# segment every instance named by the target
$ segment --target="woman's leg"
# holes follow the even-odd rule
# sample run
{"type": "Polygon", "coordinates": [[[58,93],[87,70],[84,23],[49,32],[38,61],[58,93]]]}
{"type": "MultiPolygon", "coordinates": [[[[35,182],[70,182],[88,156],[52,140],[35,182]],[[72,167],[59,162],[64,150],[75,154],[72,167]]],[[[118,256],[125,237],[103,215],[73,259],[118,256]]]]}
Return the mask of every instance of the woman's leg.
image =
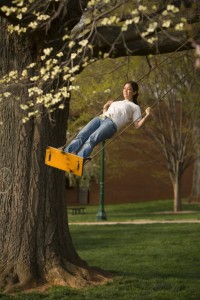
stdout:
{"type": "Polygon", "coordinates": [[[102,121],[99,117],[95,117],[81,130],[75,138],[71,141],[69,145],[65,147],[64,152],[72,153],[76,153],[80,150],[83,145],[93,132],[97,130],[97,128],[101,125],[101,121],[102,121]]]}
{"type": "Polygon", "coordinates": [[[79,156],[86,158],[88,158],[93,150],[94,147],[101,142],[112,137],[116,132],[117,131],[117,127],[116,126],[111,119],[107,118],[104,120],[103,120],[100,127],[98,127],[96,131],[92,133],[81,149],[77,154],[79,156]]]}

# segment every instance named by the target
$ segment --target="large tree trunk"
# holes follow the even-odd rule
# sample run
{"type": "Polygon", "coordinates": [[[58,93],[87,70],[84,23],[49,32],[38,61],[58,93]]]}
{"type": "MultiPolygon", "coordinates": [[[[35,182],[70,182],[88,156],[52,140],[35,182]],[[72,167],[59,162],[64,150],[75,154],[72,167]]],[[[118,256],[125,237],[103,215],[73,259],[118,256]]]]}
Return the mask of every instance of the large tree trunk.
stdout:
{"type": "MultiPolygon", "coordinates": [[[[23,113],[19,107],[19,103],[26,103],[26,89],[20,95],[16,88],[15,95],[20,96],[21,100],[9,99],[5,102],[1,102],[0,120],[4,124],[0,127],[1,141],[0,179],[1,183],[0,198],[1,207],[0,214],[0,287],[8,290],[29,288],[46,283],[50,284],[67,285],[78,287],[91,283],[99,283],[108,278],[100,272],[90,268],[87,263],[81,260],[74,249],[67,222],[66,203],[64,185],[65,176],[64,172],[45,166],[44,161],[46,145],[60,146],[64,143],[68,112],[68,106],[63,110],[58,110],[51,116],[52,120],[46,112],[39,119],[32,119],[26,124],[22,124],[23,113]]],[[[6,72],[14,67],[20,70],[24,65],[33,61],[37,54],[29,41],[21,41],[19,37],[9,38],[5,31],[6,21],[1,23],[0,33],[2,40],[1,50],[2,70],[6,72]]]]}

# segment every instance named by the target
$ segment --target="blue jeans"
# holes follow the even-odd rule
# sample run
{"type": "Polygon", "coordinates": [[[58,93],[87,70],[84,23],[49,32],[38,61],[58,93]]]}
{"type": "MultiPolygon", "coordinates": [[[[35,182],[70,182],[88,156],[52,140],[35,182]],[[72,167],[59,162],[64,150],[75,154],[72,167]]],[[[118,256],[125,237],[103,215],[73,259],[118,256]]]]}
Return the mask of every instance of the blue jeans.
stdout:
{"type": "Polygon", "coordinates": [[[115,133],[117,130],[117,128],[114,122],[109,118],[105,117],[103,118],[99,117],[95,117],[87,124],[63,151],[70,153],[74,153],[81,157],[85,158],[89,157],[95,146],[101,142],[112,137],[115,133]]]}

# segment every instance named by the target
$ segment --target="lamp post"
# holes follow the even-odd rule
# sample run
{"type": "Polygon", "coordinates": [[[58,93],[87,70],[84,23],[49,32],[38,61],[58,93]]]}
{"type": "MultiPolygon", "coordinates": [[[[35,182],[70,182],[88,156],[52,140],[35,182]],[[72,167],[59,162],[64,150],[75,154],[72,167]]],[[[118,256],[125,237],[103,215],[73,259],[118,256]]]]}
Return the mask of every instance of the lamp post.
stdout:
{"type": "Polygon", "coordinates": [[[105,164],[104,158],[105,150],[104,152],[105,141],[103,141],[102,144],[101,160],[100,177],[100,203],[99,210],[96,217],[97,220],[107,220],[106,214],[104,208],[104,162],[105,164]]]}

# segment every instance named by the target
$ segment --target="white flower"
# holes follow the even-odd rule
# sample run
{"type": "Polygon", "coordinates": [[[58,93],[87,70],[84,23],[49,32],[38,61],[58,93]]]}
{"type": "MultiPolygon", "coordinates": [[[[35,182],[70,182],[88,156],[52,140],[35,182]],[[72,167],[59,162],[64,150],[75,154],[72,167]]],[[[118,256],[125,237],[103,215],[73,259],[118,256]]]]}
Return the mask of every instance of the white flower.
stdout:
{"type": "Polygon", "coordinates": [[[43,80],[46,81],[50,78],[50,76],[49,72],[47,73],[43,76],[43,80]]]}
{"type": "Polygon", "coordinates": [[[176,6],[172,5],[167,5],[167,10],[169,11],[173,11],[171,12],[175,13],[179,12],[179,10],[176,6]]]}
{"type": "Polygon", "coordinates": [[[28,8],[24,6],[24,7],[21,8],[21,12],[23,13],[27,12],[28,8]]]}
{"type": "Polygon", "coordinates": [[[57,55],[57,57],[62,57],[64,55],[63,52],[59,52],[57,55]]]}
{"type": "Polygon", "coordinates": [[[142,32],[141,35],[143,38],[148,35],[148,32],[142,32]]]}
{"type": "Polygon", "coordinates": [[[16,78],[17,74],[17,71],[10,71],[9,73],[9,77],[12,78],[16,78]]]}
{"type": "MultiPolygon", "coordinates": [[[[24,1],[23,0],[21,1],[17,1],[16,5],[19,7],[22,7],[24,5],[24,1]]],[[[13,2],[14,2],[14,1],[13,0],[13,2]]]]}
{"type": "Polygon", "coordinates": [[[175,30],[182,31],[184,28],[184,23],[180,22],[182,23],[176,24],[175,29],[175,30]]]}
{"type": "Polygon", "coordinates": [[[141,11],[146,11],[147,9],[147,7],[142,5],[139,5],[138,10],[141,11]]]}
{"type": "Polygon", "coordinates": [[[71,41],[68,46],[70,48],[72,48],[75,44],[75,42],[71,41]]]}
{"type": "Polygon", "coordinates": [[[70,38],[69,35],[67,35],[67,34],[63,36],[62,39],[64,41],[70,38]]]}
{"type": "Polygon", "coordinates": [[[129,27],[125,24],[123,24],[123,26],[121,28],[122,31],[126,31],[128,28],[129,27]]]}
{"type": "Polygon", "coordinates": [[[139,23],[140,19],[140,18],[141,17],[137,16],[133,18],[133,22],[136,24],[139,23]]]}
{"type": "Polygon", "coordinates": [[[26,105],[21,104],[20,107],[22,110],[27,110],[29,107],[26,105]]]}
{"type": "Polygon", "coordinates": [[[163,16],[167,16],[168,15],[168,11],[166,10],[165,9],[162,13],[163,16]]]}
{"type": "Polygon", "coordinates": [[[66,98],[70,96],[70,95],[66,87],[64,87],[60,89],[60,91],[64,98],[65,97],[66,98]]]}
{"type": "Polygon", "coordinates": [[[17,15],[17,19],[21,20],[22,18],[22,14],[21,13],[17,15]]]}
{"type": "Polygon", "coordinates": [[[29,118],[35,115],[35,112],[29,112],[28,115],[29,118]]]}
{"type": "Polygon", "coordinates": [[[69,73],[73,73],[79,70],[81,68],[79,67],[81,66],[77,65],[75,66],[69,70],[69,73]]]}
{"type": "Polygon", "coordinates": [[[149,32],[154,32],[157,27],[158,23],[156,22],[152,22],[154,23],[149,24],[149,28],[146,30],[149,32]]]}
{"type": "Polygon", "coordinates": [[[40,70],[40,74],[43,75],[46,73],[46,70],[43,66],[40,70]]]}
{"type": "Polygon", "coordinates": [[[129,25],[133,23],[133,20],[131,19],[127,20],[125,22],[126,25],[129,25]]]}
{"type": "Polygon", "coordinates": [[[84,47],[88,44],[88,40],[86,39],[81,41],[80,40],[79,45],[82,45],[80,46],[84,47]]]}
{"type": "Polygon", "coordinates": [[[22,119],[23,124],[24,124],[30,119],[26,117],[22,119]]]}
{"type": "Polygon", "coordinates": [[[58,108],[60,109],[64,109],[65,105],[64,107],[64,104],[60,104],[58,108]]]}
{"type": "Polygon", "coordinates": [[[33,29],[35,29],[37,26],[38,24],[35,20],[34,22],[30,22],[28,26],[29,27],[33,29]]]}
{"type": "Polygon", "coordinates": [[[138,15],[138,10],[136,9],[130,12],[132,13],[130,14],[134,15],[138,15]]]}
{"type": "Polygon", "coordinates": [[[77,54],[78,53],[71,53],[71,58],[72,60],[76,58],[77,54]]]}
{"type": "Polygon", "coordinates": [[[44,21],[50,18],[50,16],[48,15],[40,15],[36,18],[41,21],[44,20],[44,21]]]}
{"type": "Polygon", "coordinates": [[[110,89],[106,89],[105,91],[104,89],[104,93],[110,93],[112,91],[110,89]]]}
{"type": "Polygon", "coordinates": [[[47,48],[43,50],[44,54],[46,55],[50,55],[53,49],[54,48],[47,48]]]}
{"type": "Polygon", "coordinates": [[[33,68],[36,64],[37,63],[32,63],[26,68],[33,68]]]}
{"type": "Polygon", "coordinates": [[[151,44],[152,44],[158,40],[158,38],[156,37],[152,37],[146,40],[151,44]]]}
{"type": "Polygon", "coordinates": [[[34,76],[30,78],[30,81],[37,81],[39,78],[39,76],[34,76]]]}
{"type": "Polygon", "coordinates": [[[12,94],[10,92],[6,92],[2,95],[7,98],[12,94]]]}
{"type": "Polygon", "coordinates": [[[63,76],[63,80],[68,80],[71,76],[71,74],[67,74],[63,76]]]}
{"type": "Polygon", "coordinates": [[[164,22],[163,20],[162,27],[169,28],[171,23],[171,20],[165,20],[164,22]]]}
{"type": "Polygon", "coordinates": [[[25,68],[22,72],[22,76],[25,77],[29,74],[28,73],[26,69],[25,68]]]}

